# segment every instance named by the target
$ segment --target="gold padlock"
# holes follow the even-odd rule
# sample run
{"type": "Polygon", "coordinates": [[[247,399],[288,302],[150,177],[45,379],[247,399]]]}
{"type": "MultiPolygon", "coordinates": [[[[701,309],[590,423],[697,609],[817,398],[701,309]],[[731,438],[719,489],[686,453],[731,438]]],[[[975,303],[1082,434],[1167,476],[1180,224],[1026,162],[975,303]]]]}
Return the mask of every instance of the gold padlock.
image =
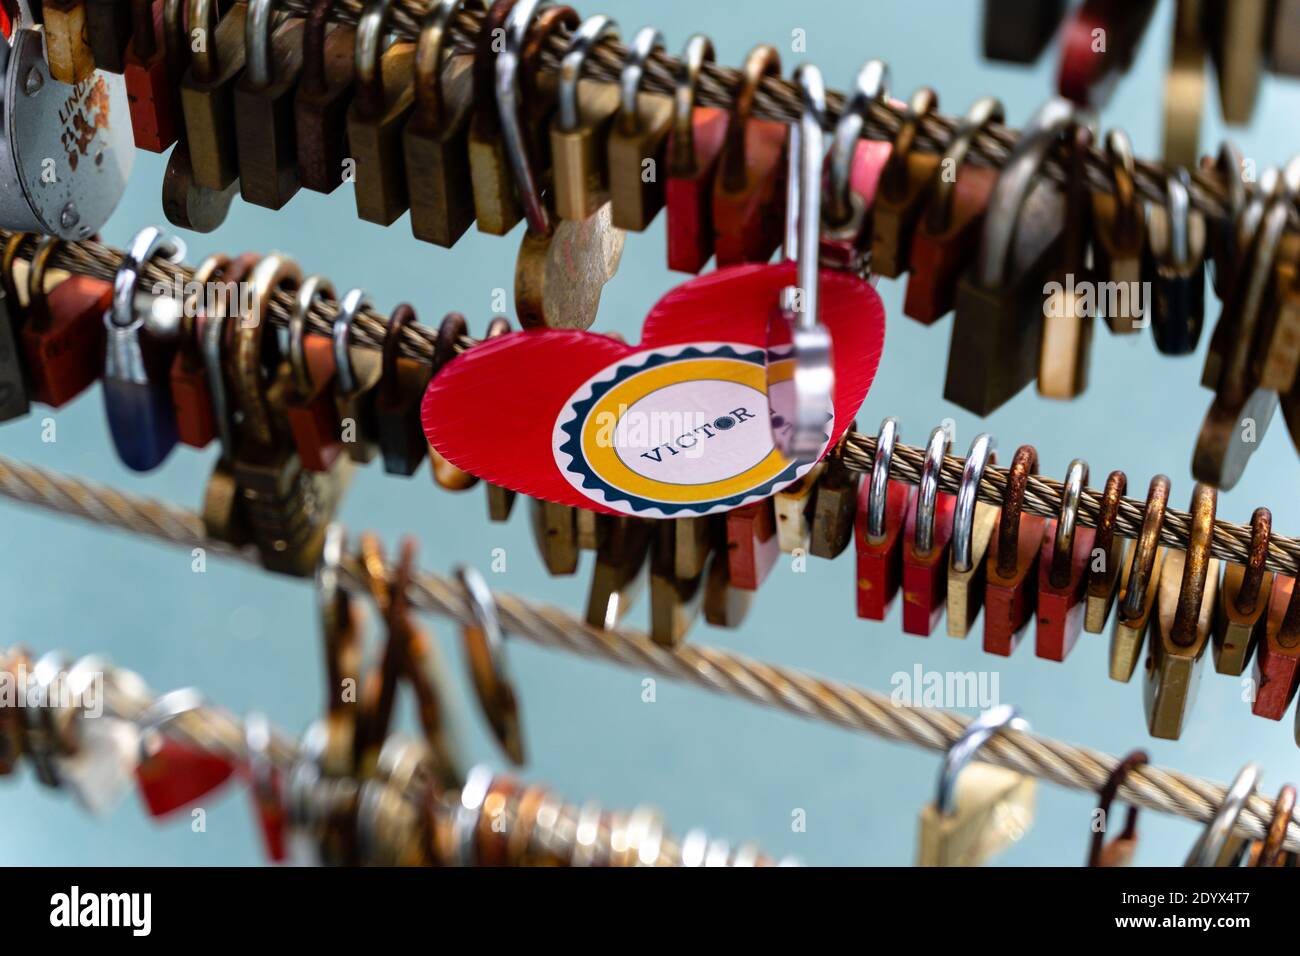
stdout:
{"type": "Polygon", "coordinates": [[[663,45],[662,35],[654,27],[646,27],[638,32],[629,48],[620,78],[620,105],[608,142],[609,193],[611,197],[613,222],[616,227],[639,232],[647,228],[665,203],[665,153],[668,133],[673,124],[674,104],[672,97],[639,91],[646,61],[663,45]]]}
{"type": "Polygon", "coordinates": [[[1130,681],[1140,657],[1155,601],[1166,551],[1159,543],[1171,484],[1165,475],[1157,475],[1151,480],[1146,501],[1143,524],[1130,561],[1124,567],[1118,593],[1118,609],[1109,652],[1109,672],[1111,679],[1123,682],[1130,681]]]}
{"type": "Polygon", "coordinates": [[[558,106],[549,133],[553,165],[553,185],[556,212],[562,219],[576,221],[586,220],[609,200],[607,142],[611,125],[620,100],[618,87],[603,83],[581,84],[580,74],[592,49],[607,37],[618,38],[617,24],[608,16],[597,15],[586,19],[574,33],[561,63],[557,89],[558,106]]]}
{"type": "Polygon", "coordinates": [[[1217,673],[1240,676],[1250,661],[1253,650],[1264,634],[1270,595],[1273,589],[1274,575],[1264,569],[1271,532],[1271,512],[1266,508],[1259,508],[1252,514],[1250,551],[1247,565],[1225,563],[1213,635],[1214,660],[1217,673]]]}

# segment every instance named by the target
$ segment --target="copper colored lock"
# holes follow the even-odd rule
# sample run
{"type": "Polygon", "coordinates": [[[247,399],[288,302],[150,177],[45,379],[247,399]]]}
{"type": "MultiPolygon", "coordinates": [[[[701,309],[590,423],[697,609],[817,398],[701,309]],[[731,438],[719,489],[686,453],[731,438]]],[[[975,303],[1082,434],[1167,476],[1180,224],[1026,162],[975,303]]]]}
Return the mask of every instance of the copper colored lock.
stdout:
{"type": "Polygon", "coordinates": [[[921,120],[937,108],[937,95],[929,87],[921,87],[914,94],[901,121],[888,162],[881,176],[872,215],[872,267],[874,272],[893,279],[908,270],[913,235],[930,193],[939,163],[938,155],[917,152],[913,149],[921,120]]]}
{"type": "Polygon", "coordinates": [[[313,0],[303,32],[301,77],[294,101],[294,115],[298,175],[303,187],[320,193],[330,193],[344,181],[344,162],[348,159],[346,118],[353,88],[355,28],[349,24],[329,22],[329,14],[338,0],[313,0]]]}
{"type": "Polygon", "coordinates": [[[1056,661],[1064,661],[1082,633],[1088,568],[1092,553],[1095,529],[1078,527],[1078,513],[1081,494],[1088,481],[1088,468],[1086,462],[1077,459],[1071,463],[1063,488],[1061,511],[1057,519],[1049,520],[1045,527],[1039,562],[1038,587],[1038,618],[1035,650],[1036,656],[1056,661]]]}
{"type": "Polygon", "coordinates": [[[904,525],[908,514],[912,511],[914,492],[909,484],[888,477],[897,435],[897,421],[891,418],[884,421],[877,437],[876,451],[870,479],[860,484],[855,530],[857,616],[871,620],[884,620],[901,584],[904,525]]]}
{"type": "Polygon", "coordinates": [[[697,274],[712,256],[714,247],[713,200],[714,181],[727,130],[728,119],[725,111],[711,107],[696,107],[695,98],[703,63],[714,61],[712,42],[702,34],[695,34],[687,41],[676,82],[673,121],[666,144],[667,168],[665,195],[668,269],[697,274]]]}
{"type": "Polygon", "coordinates": [[[317,473],[329,472],[343,452],[337,406],[334,397],[334,362],[332,342],[325,336],[309,335],[306,328],[309,311],[319,302],[332,302],[336,296],[332,283],[320,276],[308,276],[295,292],[295,307],[290,319],[288,334],[288,375],[285,413],[294,444],[304,468],[317,473]]]}
{"type": "Polygon", "coordinates": [[[1267,624],[1267,615],[1274,575],[1264,569],[1271,533],[1271,512],[1266,508],[1259,508],[1252,514],[1250,551],[1247,564],[1225,563],[1213,633],[1213,649],[1216,672],[1236,676],[1243,673],[1257,645],[1263,640],[1267,624]]]}
{"type": "Polygon", "coordinates": [[[216,436],[216,423],[207,373],[203,357],[199,317],[204,314],[209,282],[229,271],[232,262],[227,256],[216,254],[205,259],[195,271],[191,280],[198,289],[197,295],[184,301],[182,312],[179,345],[170,370],[171,393],[175,412],[178,441],[191,447],[204,449],[216,436]]]}
{"type": "Polygon", "coordinates": [[[1258,646],[1254,668],[1255,696],[1252,707],[1252,714],[1280,721],[1290,706],[1300,683],[1300,594],[1294,587],[1294,579],[1276,574],[1269,602],[1267,630],[1265,636],[1258,646]]]}
{"type": "Polygon", "coordinates": [[[382,351],[382,373],[376,390],[375,411],[376,430],[386,473],[412,476],[426,457],[428,443],[421,422],[420,407],[425,388],[434,373],[431,367],[398,354],[403,329],[416,322],[416,313],[410,305],[402,303],[391,313],[385,333],[382,351]]]}
{"type": "Polygon", "coordinates": [[[731,586],[750,591],[756,591],[779,558],[779,551],[773,502],[769,499],[734,509],[726,514],[728,578],[731,586]]]}
{"type": "Polygon", "coordinates": [[[1001,123],[1004,117],[1002,105],[996,98],[986,97],[977,101],[957,129],[934,173],[929,204],[916,227],[910,250],[910,270],[903,310],[906,315],[929,325],[953,309],[959,279],[973,258],[986,211],[998,176],[994,169],[964,165],[975,136],[990,123],[1001,123]]]}
{"type": "MultiPolygon", "coordinates": [[[[104,364],[105,340],[104,314],[112,302],[112,284],[89,276],[72,274],[47,294],[43,287],[49,258],[61,240],[46,236],[41,242],[32,258],[29,274],[29,316],[20,333],[35,400],[55,408],[66,404],[91,385],[99,376],[104,364]]],[[[16,232],[5,250],[5,258],[11,260],[24,236],[16,232]]]]}
{"type": "Polygon", "coordinates": [[[175,89],[168,74],[164,44],[158,41],[162,35],[164,0],[131,0],[134,31],[131,44],[125,55],[124,74],[135,142],[138,147],[153,152],[163,152],[176,141],[179,102],[175,98],[175,89]]]}
{"type": "Polygon", "coordinates": [[[1044,517],[1027,513],[1022,508],[1028,477],[1037,472],[1037,452],[1032,446],[1024,445],[1017,449],[1008,473],[1002,508],[989,550],[985,603],[984,650],[1005,657],[1014,652],[1034,616],[1036,606],[1039,559],[1045,524],[1044,517]]]}
{"type": "Polygon", "coordinates": [[[48,65],[53,79],[73,86],[90,78],[95,68],[92,48],[90,43],[85,0],[44,0],[42,6],[48,65]]]}
{"type": "Polygon", "coordinates": [[[861,275],[869,274],[871,249],[871,215],[881,175],[892,153],[892,142],[862,139],[872,106],[887,100],[888,66],[879,60],[869,60],[859,72],[851,96],[837,121],[827,164],[826,188],[822,213],[823,226],[820,243],[820,259],[823,266],[861,275]]]}
{"type": "Polygon", "coordinates": [[[939,491],[940,471],[950,445],[943,428],[938,426],[932,432],[928,442],[918,491],[908,512],[904,528],[903,563],[903,632],[927,638],[933,631],[945,609],[949,548],[956,502],[953,496],[939,491]]]}
{"type": "Polygon", "coordinates": [[[1089,563],[1085,602],[1084,629],[1090,633],[1103,633],[1115,599],[1126,550],[1125,540],[1114,533],[1119,504],[1127,491],[1127,479],[1124,472],[1116,470],[1108,476],[1103,492],[1094,534],[1093,549],[1089,563]]]}
{"type": "MultiPolygon", "coordinates": [[[[435,342],[433,369],[434,376],[458,354],[461,339],[469,335],[466,319],[460,313],[452,312],[445,316],[440,324],[435,342]]],[[[430,443],[426,443],[433,477],[436,484],[445,490],[456,492],[467,490],[478,482],[478,478],[472,474],[458,468],[438,452],[430,443]]],[[[503,517],[493,520],[505,520],[513,503],[513,492],[499,489],[509,496],[507,501],[489,492],[490,510],[494,507],[503,517]]],[[[510,331],[508,320],[501,319],[489,324],[488,338],[510,331]]]]}
{"type": "Polygon", "coordinates": [[[717,264],[721,267],[749,262],[766,263],[781,244],[784,224],[785,151],[789,127],[783,122],[752,118],[752,111],[757,90],[766,76],[780,76],[780,58],[774,47],[761,45],[751,51],[742,69],[743,77],[728,124],[713,196],[713,218],[717,264]]]}
{"type": "Polygon", "coordinates": [[[1129,562],[1125,564],[1118,590],[1118,607],[1109,650],[1109,672],[1111,679],[1123,682],[1130,680],[1140,657],[1155,602],[1165,556],[1165,548],[1159,544],[1171,484],[1166,476],[1158,475],[1151,480],[1144,510],[1143,523],[1129,562]]]}

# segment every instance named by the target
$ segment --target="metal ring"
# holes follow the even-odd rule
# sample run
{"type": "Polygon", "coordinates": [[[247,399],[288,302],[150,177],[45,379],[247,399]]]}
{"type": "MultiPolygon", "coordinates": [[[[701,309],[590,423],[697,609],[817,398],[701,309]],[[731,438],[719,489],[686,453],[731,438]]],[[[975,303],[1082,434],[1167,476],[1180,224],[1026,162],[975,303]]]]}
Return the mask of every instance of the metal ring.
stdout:
{"type": "Polygon", "coordinates": [[[1156,475],[1151,480],[1144,510],[1143,523],[1133,553],[1121,611],[1122,618],[1132,620],[1141,616],[1144,607],[1146,591],[1159,547],[1160,532],[1163,525],[1170,489],[1169,479],[1163,475],[1156,475]]]}
{"type": "Polygon", "coordinates": [[[1056,142],[1073,121],[1076,114],[1074,103],[1055,96],[1041,108],[1022,132],[1007,162],[999,175],[990,199],[975,272],[983,286],[990,288],[997,287],[1004,281],[1021,208],[1039,178],[1039,169],[1056,142]]]}
{"type": "Polygon", "coordinates": [[[852,216],[851,199],[851,178],[854,159],[861,136],[870,117],[871,105],[886,100],[889,83],[889,66],[878,58],[866,62],[857,75],[851,92],[834,130],[829,156],[828,188],[826,197],[828,217],[833,224],[842,225],[852,216]]]}
{"type": "MultiPolygon", "coordinates": [[[[451,23],[467,0],[438,0],[427,12],[421,23],[414,56],[414,95],[417,113],[430,128],[436,129],[443,125],[445,105],[442,88],[442,68],[444,56],[450,49],[449,38],[451,23]]],[[[486,0],[474,0],[481,12],[486,13],[486,0]]]]}
{"type": "Polygon", "coordinates": [[[1075,459],[1070,463],[1062,489],[1062,500],[1055,531],[1052,556],[1049,571],[1049,581],[1055,587],[1066,587],[1069,583],[1081,496],[1090,476],[1087,462],[1081,459],[1075,459]]]}
{"type": "Polygon", "coordinates": [[[1018,563],[1020,520],[1023,509],[1023,503],[1028,477],[1037,472],[1038,458],[1036,449],[1030,445],[1021,445],[1014,454],[1007,476],[998,528],[998,558],[995,569],[999,575],[1006,577],[1014,573],[1018,563]]]}
{"type": "Polygon", "coordinates": [[[756,93],[764,78],[768,76],[779,77],[781,68],[780,57],[776,49],[768,44],[760,44],[750,51],[741,69],[741,80],[734,97],[732,112],[728,122],[723,150],[722,186],[725,191],[736,192],[744,188],[746,181],[746,127],[751,114],[756,93]]]}
{"type": "Polygon", "coordinates": [[[176,237],[166,237],[157,227],[146,226],[135,235],[125,251],[121,262],[114,275],[112,308],[110,313],[112,324],[120,328],[125,328],[135,324],[134,301],[141,273],[149,261],[156,255],[161,254],[173,262],[183,259],[186,251],[184,243],[176,237]]]}
{"type": "Polygon", "coordinates": [[[954,571],[965,573],[971,570],[973,562],[973,527],[979,487],[984,472],[996,448],[996,439],[988,433],[981,433],[975,438],[968,451],[963,468],[962,478],[958,489],[953,520],[951,566],[954,571]]]}
{"type": "Polygon", "coordinates": [[[250,84],[256,89],[263,89],[271,84],[273,75],[271,45],[271,34],[274,28],[275,8],[273,0],[248,0],[245,22],[245,51],[246,61],[245,74],[250,84]]]}
{"type": "Polygon", "coordinates": [[[671,173],[682,177],[694,171],[696,159],[694,144],[694,125],[693,120],[697,90],[704,63],[714,61],[715,55],[711,38],[698,32],[689,37],[684,48],[674,87],[674,103],[671,162],[671,173]]]}
{"type": "Polygon", "coordinates": [[[504,48],[497,54],[495,62],[495,93],[501,130],[511,167],[530,231],[536,236],[549,232],[550,222],[528,157],[526,142],[519,115],[518,67],[520,52],[525,42],[528,30],[542,0],[519,0],[506,17],[504,48]]]}
{"type": "Polygon", "coordinates": [[[915,522],[914,550],[921,555],[928,554],[933,547],[935,515],[941,469],[948,446],[948,442],[944,428],[938,425],[930,434],[918,487],[915,522]]]}
{"type": "Polygon", "coordinates": [[[646,26],[637,33],[628,48],[619,78],[620,89],[619,130],[626,135],[633,135],[639,129],[638,94],[643,79],[646,63],[656,50],[664,47],[663,35],[656,27],[646,26]]]}
{"type": "Polygon", "coordinates": [[[938,96],[931,87],[921,86],[914,92],[903,115],[893,140],[892,149],[880,175],[879,189],[887,195],[899,195],[907,188],[908,159],[918,134],[921,119],[938,108],[938,96]]]}
{"type": "Polygon", "coordinates": [[[1214,866],[1232,834],[1240,815],[1257,785],[1260,774],[1258,764],[1248,763],[1239,773],[1226,792],[1222,803],[1195,843],[1185,862],[1186,867],[1205,867],[1214,866]]]}
{"type": "Polygon", "coordinates": [[[982,97],[974,103],[955,131],[936,168],[932,197],[927,212],[926,227],[929,232],[936,235],[944,233],[951,224],[956,192],[956,182],[975,138],[990,122],[1003,123],[1005,118],[1004,108],[1000,100],[994,97],[982,97]],[[952,171],[951,177],[946,174],[948,170],[952,171]]]}
{"type": "Polygon", "coordinates": [[[1235,600],[1236,609],[1241,613],[1247,615],[1251,614],[1258,603],[1263,579],[1266,572],[1265,566],[1271,534],[1271,511],[1265,507],[1260,507],[1253,512],[1251,522],[1251,536],[1248,559],[1235,600]]]}
{"type": "Polygon", "coordinates": [[[342,396],[349,397],[355,394],[359,387],[349,349],[352,325],[357,315],[369,305],[364,290],[357,287],[348,291],[342,298],[331,329],[332,348],[339,391],[342,396]]]}
{"type": "Polygon", "coordinates": [[[572,35],[561,61],[557,83],[558,126],[561,131],[569,132],[577,130],[581,120],[578,102],[578,85],[583,68],[591,52],[600,42],[609,37],[619,38],[619,30],[616,22],[608,15],[598,14],[587,18],[572,35]]]}
{"type": "Polygon", "coordinates": [[[888,417],[882,421],[877,436],[872,470],[870,475],[867,514],[868,536],[876,541],[882,538],[886,531],[885,527],[889,473],[898,436],[898,418],[888,417]]]}
{"type": "Polygon", "coordinates": [[[1265,839],[1262,843],[1256,863],[1257,867],[1273,867],[1279,865],[1283,847],[1297,798],[1297,792],[1294,786],[1287,784],[1282,787],[1274,803],[1274,810],[1265,839]]]}
{"type": "Polygon", "coordinates": [[[792,131],[791,149],[798,145],[798,222],[797,279],[802,295],[802,307],[796,315],[796,326],[808,329],[817,325],[819,313],[819,252],[822,172],[824,156],[822,127],[826,112],[826,91],[820,70],[812,64],[802,64],[795,70],[795,82],[799,85],[801,94],[801,119],[792,131]],[[797,139],[794,138],[794,129],[798,129],[797,139]]]}
{"type": "Polygon", "coordinates": [[[936,794],[935,804],[942,816],[951,816],[955,810],[956,786],[959,773],[995,734],[1008,729],[1027,731],[1031,728],[1029,722],[1022,717],[1018,708],[1010,705],[1000,705],[983,712],[967,724],[962,734],[946,751],[936,794]]]}
{"type": "MultiPolygon", "coordinates": [[[[1127,476],[1122,470],[1115,470],[1108,475],[1099,506],[1094,541],[1094,554],[1098,549],[1103,553],[1105,562],[1111,562],[1115,538],[1114,527],[1118,514],[1119,505],[1127,490],[1127,476]]],[[[1090,578],[1107,581],[1108,564],[1099,571],[1090,572],[1090,578]]]]}
{"type": "Polygon", "coordinates": [[[335,288],[328,278],[317,274],[309,276],[301,282],[296,294],[294,306],[288,325],[288,346],[291,368],[298,394],[303,397],[309,395],[313,385],[306,355],[305,338],[308,315],[312,307],[319,301],[323,303],[333,301],[335,297],[335,288]]]}
{"type": "MultiPolygon", "coordinates": [[[[1098,809],[1102,812],[1103,822],[1103,829],[1094,828],[1088,858],[1086,865],[1091,868],[1099,866],[1105,831],[1110,827],[1110,810],[1119,789],[1130,774],[1136,769],[1149,763],[1149,756],[1144,750],[1134,750],[1114,765],[1099,793],[1098,809]]],[[[1125,826],[1119,838],[1132,840],[1135,836],[1138,808],[1131,804],[1127,812],[1125,826]]]]}
{"type": "Polygon", "coordinates": [[[1190,508],[1190,531],[1176,611],[1170,632],[1170,639],[1176,646],[1187,647],[1196,643],[1205,587],[1211,561],[1210,549],[1213,543],[1217,493],[1212,486],[1198,482],[1194,488],[1190,508]]]}
{"type": "Polygon", "coordinates": [[[393,6],[393,0],[369,0],[357,22],[354,37],[354,78],[356,92],[367,112],[373,113],[382,110],[385,93],[383,75],[380,63],[388,19],[393,6]]]}

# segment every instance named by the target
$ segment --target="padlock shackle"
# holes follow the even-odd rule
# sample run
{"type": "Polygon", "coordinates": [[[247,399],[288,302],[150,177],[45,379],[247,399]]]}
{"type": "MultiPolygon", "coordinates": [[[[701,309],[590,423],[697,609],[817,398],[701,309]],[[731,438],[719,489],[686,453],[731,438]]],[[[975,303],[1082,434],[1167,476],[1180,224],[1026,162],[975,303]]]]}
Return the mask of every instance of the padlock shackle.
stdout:
{"type": "MultiPolygon", "coordinates": [[[[1116,217],[1115,222],[1116,231],[1126,231],[1143,227],[1143,207],[1137,197],[1135,181],[1135,160],[1129,138],[1123,129],[1116,127],[1108,130],[1104,143],[1114,189],[1116,217]]],[[[1244,200],[1244,186],[1242,194],[1244,200]]]]}
{"type": "Polygon", "coordinates": [[[400,341],[404,330],[417,322],[417,314],[410,304],[403,302],[394,308],[388,318],[381,347],[381,369],[380,388],[388,399],[395,402],[400,398],[401,388],[397,367],[400,341]]]}
{"type": "Polygon", "coordinates": [[[306,19],[302,37],[302,64],[299,83],[300,89],[310,94],[319,94],[325,90],[327,83],[326,69],[324,63],[326,37],[329,26],[329,15],[337,0],[313,0],[306,19]]]}
{"type": "Polygon", "coordinates": [[[369,0],[358,20],[355,36],[354,67],[355,96],[364,115],[373,117],[383,113],[385,98],[384,80],[381,60],[384,50],[384,43],[394,0],[369,0]]]}
{"type": "Polygon", "coordinates": [[[941,235],[949,229],[953,218],[958,177],[970,151],[975,137],[991,123],[1003,123],[1005,119],[1004,105],[995,97],[982,97],[973,104],[955,131],[936,168],[932,188],[933,192],[926,215],[926,231],[932,235],[941,235]]]}
{"type": "Polygon", "coordinates": [[[974,517],[978,499],[979,486],[987,465],[995,461],[996,439],[991,434],[981,433],[972,441],[965,460],[962,477],[958,489],[953,517],[951,540],[951,569],[959,573],[967,573],[973,569],[973,537],[974,517]]]}
{"type": "Polygon", "coordinates": [[[664,39],[661,31],[650,25],[639,30],[628,47],[623,67],[619,74],[620,100],[617,124],[619,132],[627,136],[635,135],[640,130],[640,119],[638,109],[638,96],[644,76],[646,63],[656,50],[664,49],[664,39]]]}
{"type": "Polygon", "coordinates": [[[313,386],[310,367],[307,359],[305,339],[309,314],[315,305],[333,302],[336,297],[335,287],[330,280],[320,274],[312,274],[302,280],[295,295],[294,307],[288,322],[288,349],[291,373],[297,398],[304,399],[310,396],[313,386]]]}
{"type": "Polygon", "coordinates": [[[866,62],[857,75],[853,87],[835,128],[829,153],[828,174],[828,187],[825,199],[825,215],[832,226],[843,226],[852,218],[851,183],[853,164],[858,145],[870,116],[870,108],[875,103],[884,102],[888,95],[889,83],[889,67],[883,60],[873,59],[866,62]]]}
{"type": "Polygon", "coordinates": [[[744,189],[747,181],[746,166],[746,133],[758,88],[766,76],[780,77],[781,68],[780,55],[774,46],[761,44],[751,50],[743,64],[741,82],[736,92],[731,115],[728,121],[724,144],[721,175],[723,188],[729,192],[738,192],[744,189]]]}
{"type": "Polygon", "coordinates": [[[684,48],[674,86],[674,105],[671,137],[670,172],[676,176],[688,176],[696,171],[696,154],[694,142],[694,114],[697,91],[704,64],[715,60],[715,52],[711,39],[703,33],[697,33],[689,37],[684,48]]]}
{"type": "MultiPolygon", "coordinates": [[[[230,297],[224,297],[213,314],[205,313],[202,347],[203,360],[222,452],[220,460],[227,463],[234,451],[230,398],[226,384],[224,348],[227,340],[226,325],[231,305],[230,297]]],[[[223,275],[226,284],[239,284],[259,260],[253,254],[244,254],[234,259],[223,275]]]]}
{"type": "Polygon", "coordinates": [[[252,270],[248,280],[251,286],[250,307],[247,314],[241,316],[235,332],[235,355],[233,380],[239,406],[244,414],[243,427],[246,437],[264,448],[274,443],[275,433],[266,392],[269,383],[264,358],[265,343],[276,344],[274,332],[269,338],[264,334],[269,323],[267,313],[271,299],[276,291],[286,284],[295,290],[303,284],[302,270],[292,258],[276,253],[263,257],[252,270]]]}
{"type": "Polygon", "coordinates": [[[462,626],[461,630],[476,695],[483,713],[501,746],[516,765],[523,762],[523,749],[515,695],[506,662],[504,633],[494,597],[481,573],[471,566],[461,565],[455,573],[464,590],[467,604],[476,623],[471,626],[462,626]]]}
{"type": "Polygon", "coordinates": [[[1191,647],[1197,642],[1203,599],[1211,561],[1210,549],[1213,545],[1217,492],[1212,486],[1198,482],[1194,489],[1189,510],[1190,517],[1189,542],[1186,552],[1176,610],[1169,636],[1172,643],[1179,647],[1191,647]]]}
{"type": "Polygon", "coordinates": [[[586,18],[571,35],[569,43],[561,60],[557,84],[557,128],[563,132],[574,132],[580,127],[581,119],[578,97],[578,86],[582,71],[592,50],[606,38],[619,38],[619,29],[615,20],[603,13],[586,18]]]}
{"type": "Polygon", "coordinates": [[[1057,520],[1049,569],[1049,583],[1056,588],[1065,588],[1069,586],[1072,568],[1074,546],[1078,524],[1078,515],[1082,492],[1088,483],[1089,469],[1087,462],[1081,459],[1073,459],[1070,464],[1062,487],[1061,506],[1057,520]]]}
{"type": "Polygon", "coordinates": [[[206,310],[207,285],[213,278],[228,271],[232,260],[224,254],[215,253],[202,260],[192,275],[191,282],[196,289],[194,296],[186,296],[182,304],[179,331],[179,347],[188,367],[193,368],[202,366],[202,344],[199,338],[197,316],[206,310]]]}
{"type": "Polygon", "coordinates": [[[519,61],[529,28],[543,0],[520,0],[511,9],[506,19],[504,48],[495,56],[495,99],[500,126],[511,168],[530,232],[534,235],[546,235],[550,230],[550,220],[528,155],[528,146],[520,118],[519,61]]]}
{"type": "Polygon", "coordinates": [[[1145,604],[1146,590],[1153,584],[1150,580],[1160,545],[1159,541],[1170,492],[1170,482],[1167,476],[1159,474],[1151,478],[1143,516],[1143,523],[1133,551],[1120,614],[1122,619],[1132,621],[1141,617],[1145,604]]]}
{"type": "Polygon", "coordinates": [[[940,478],[943,461],[949,448],[947,434],[943,426],[937,426],[932,431],[928,440],[916,497],[913,550],[919,555],[924,556],[929,554],[934,544],[935,521],[940,478]]]}
{"type": "Polygon", "coordinates": [[[826,113],[825,85],[820,70],[811,64],[802,64],[795,70],[795,80],[801,91],[801,114],[799,122],[791,127],[789,142],[791,153],[788,175],[787,204],[785,220],[787,256],[796,260],[798,288],[801,294],[801,306],[795,313],[796,327],[806,330],[817,326],[819,318],[819,266],[824,148],[823,124],[826,113]]]}
{"type": "Polygon", "coordinates": [[[956,787],[959,774],[993,736],[1005,730],[1030,731],[1030,723],[1021,716],[1018,708],[1010,705],[999,705],[984,712],[969,722],[962,734],[946,751],[939,778],[934,805],[942,816],[951,817],[956,811],[956,787]]]}
{"type": "Polygon", "coordinates": [[[885,535],[886,514],[888,493],[889,473],[899,433],[899,423],[897,418],[887,417],[882,422],[877,434],[874,459],[870,476],[867,510],[867,534],[872,541],[879,542],[885,535]]]}
{"type": "Polygon", "coordinates": [[[1021,445],[1015,452],[1007,475],[998,529],[998,558],[995,571],[1002,577],[1009,577],[1015,573],[1018,561],[1020,522],[1028,478],[1038,471],[1038,455],[1033,445],[1021,445]]]}
{"type": "MultiPolygon", "coordinates": [[[[27,277],[29,321],[33,332],[46,332],[53,324],[53,316],[49,306],[45,286],[46,275],[49,261],[54,251],[62,244],[62,240],[55,236],[44,236],[39,239],[37,247],[31,258],[27,277]]],[[[11,242],[15,249],[17,244],[11,242]]]]}
{"type": "Polygon", "coordinates": [[[461,337],[466,335],[468,331],[468,325],[464,316],[457,312],[448,312],[440,323],[434,346],[434,360],[433,364],[435,374],[457,355],[457,345],[461,337]]]}
{"type": "Polygon", "coordinates": [[[1251,520],[1251,535],[1248,560],[1235,596],[1234,604],[1238,612],[1244,615],[1251,615],[1260,599],[1272,527],[1271,511],[1266,507],[1259,507],[1253,512],[1251,520]]]}
{"type": "Polygon", "coordinates": [[[130,0],[132,27],[131,49],[142,65],[146,64],[157,52],[157,36],[155,31],[154,0],[130,0]]]}
{"type": "Polygon", "coordinates": [[[1237,822],[1250,797],[1255,791],[1260,774],[1258,764],[1248,763],[1239,773],[1225,793],[1223,801],[1196,841],[1185,861],[1186,867],[1207,867],[1214,866],[1236,827],[1237,822]]]}
{"type": "MultiPolygon", "coordinates": [[[[1135,750],[1114,765],[1099,793],[1097,808],[1101,811],[1103,826],[1099,828],[1093,827],[1088,857],[1086,865],[1091,868],[1100,866],[1101,855],[1106,831],[1110,828],[1110,812],[1119,788],[1135,769],[1149,764],[1149,756],[1144,750],[1135,750]]],[[[1136,828],[1138,808],[1134,805],[1129,805],[1127,813],[1125,826],[1118,839],[1125,840],[1133,840],[1136,836],[1136,828]]]]}
{"type": "Polygon", "coordinates": [[[274,71],[272,49],[272,35],[279,19],[274,0],[247,0],[246,16],[244,25],[246,54],[245,73],[248,85],[257,90],[264,89],[272,84],[274,71]]]}
{"type": "Polygon", "coordinates": [[[352,361],[350,349],[351,328],[356,316],[369,305],[365,292],[358,287],[346,292],[340,301],[338,310],[331,329],[332,347],[339,392],[342,397],[349,398],[357,393],[359,386],[352,361]]]}
{"type": "Polygon", "coordinates": [[[985,221],[976,272],[980,284],[987,288],[999,288],[1007,279],[1013,245],[1021,209],[1039,179],[1039,170],[1053,148],[1075,118],[1076,108],[1071,102],[1055,96],[1041,108],[1021,134],[993,189],[985,221]]]}
{"type": "Polygon", "coordinates": [[[442,80],[443,61],[453,48],[448,41],[453,20],[467,2],[471,2],[484,14],[488,13],[486,0],[438,0],[428,11],[421,23],[414,58],[414,88],[415,114],[426,129],[440,130],[446,122],[442,80]]]}
{"type": "Polygon", "coordinates": [[[187,7],[187,0],[164,0],[163,39],[167,71],[174,84],[183,75],[190,60],[190,45],[185,28],[185,15],[187,7]]]}
{"type": "Polygon", "coordinates": [[[218,75],[221,69],[220,56],[216,35],[219,22],[216,0],[190,0],[188,24],[190,32],[201,29],[207,34],[201,48],[196,50],[191,47],[191,67],[195,80],[201,83],[211,83],[218,75]]]}
{"type": "Polygon", "coordinates": [[[881,172],[879,183],[879,188],[883,196],[893,199],[901,199],[907,190],[909,161],[920,129],[921,120],[938,109],[938,97],[935,91],[927,86],[920,86],[913,94],[903,115],[893,141],[890,155],[881,172]]]}
{"type": "MultiPolygon", "coordinates": [[[[112,325],[122,330],[136,325],[135,300],[144,269],[155,256],[160,255],[173,262],[183,260],[186,250],[179,237],[167,237],[158,227],[148,226],[139,231],[128,246],[114,275],[112,305],[110,315],[112,325]]],[[[167,332],[166,328],[151,331],[167,332]]]]}

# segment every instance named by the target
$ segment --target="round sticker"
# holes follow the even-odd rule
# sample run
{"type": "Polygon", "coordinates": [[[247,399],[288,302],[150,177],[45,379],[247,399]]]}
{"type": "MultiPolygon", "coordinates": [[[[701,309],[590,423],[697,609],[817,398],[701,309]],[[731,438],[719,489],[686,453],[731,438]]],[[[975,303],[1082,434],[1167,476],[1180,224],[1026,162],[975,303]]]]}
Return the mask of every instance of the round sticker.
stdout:
{"type": "MultiPolygon", "coordinates": [[[[765,349],[739,343],[691,343],[640,351],[619,359],[585,381],[563,406],[554,426],[553,445],[557,467],[574,488],[594,501],[625,514],[661,518],[722,512],[769,496],[804,475],[816,461],[791,462],[773,447],[769,410],[765,349]]],[[[826,441],[833,421],[833,409],[827,408],[826,441]]],[[[792,387],[787,378],[774,387],[792,387]]]]}

